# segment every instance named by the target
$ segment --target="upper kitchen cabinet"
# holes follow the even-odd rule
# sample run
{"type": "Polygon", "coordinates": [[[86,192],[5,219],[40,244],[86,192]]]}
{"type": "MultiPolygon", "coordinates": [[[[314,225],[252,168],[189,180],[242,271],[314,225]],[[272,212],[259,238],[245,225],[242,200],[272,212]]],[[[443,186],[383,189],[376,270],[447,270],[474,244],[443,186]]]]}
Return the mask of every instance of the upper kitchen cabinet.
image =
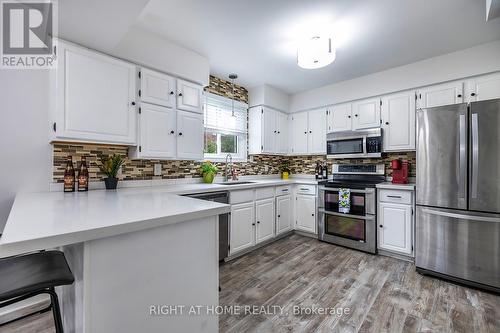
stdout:
{"type": "Polygon", "coordinates": [[[424,108],[428,108],[446,105],[456,104],[464,102],[463,93],[463,81],[456,81],[447,83],[436,85],[419,89],[417,92],[417,106],[419,109],[424,108]]]}
{"type": "Polygon", "coordinates": [[[201,104],[202,104],[202,97],[203,87],[201,86],[184,80],[178,79],[176,83],[177,83],[177,108],[182,110],[201,113],[203,112],[201,104]]]}
{"type": "Polygon", "coordinates": [[[467,95],[467,102],[482,101],[484,100],[500,98],[500,73],[496,73],[494,74],[486,75],[474,78],[466,81],[467,95]]]}
{"type": "Polygon", "coordinates": [[[52,119],[53,140],[82,141],[117,144],[126,144],[133,145],[136,141],[136,67],[132,64],[80,47],[60,41],[58,51],[58,67],[56,71],[56,89],[55,112],[52,119]]]}
{"type": "Polygon", "coordinates": [[[347,103],[345,104],[335,105],[329,108],[327,114],[327,118],[328,128],[327,132],[336,132],[347,131],[352,129],[352,103],[347,103]]]}
{"type": "Polygon", "coordinates": [[[317,110],[313,110],[308,112],[308,153],[313,154],[326,154],[326,109],[319,109],[317,110]]]}
{"type": "Polygon", "coordinates": [[[413,91],[404,92],[388,95],[382,97],[382,117],[383,139],[384,151],[396,151],[415,150],[415,118],[416,114],[415,103],[415,92],[413,91]]]}
{"type": "Polygon", "coordinates": [[[154,104],[169,107],[175,107],[175,78],[172,77],[165,74],[159,73],[148,69],[142,68],[139,73],[140,81],[140,90],[139,95],[142,102],[154,104]]]}
{"type": "Polygon", "coordinates": [[[177,130],[176,134],[177,138],[177,157],[180,159],[190,159],[199,160],[203,159],[204,134],[203,119],[203,115],[184,111],[177,111],[177,130]]]}
{"type": "Polygon", "coordinates": [[[254,107],[249,109],[249,150],[250,154],[259,154],[263,153],[276,154],[286,154],[288,151],[288,115],[279,111],[277,111],[267,107],[254,107]]]}
{"type": "Polygon", "coordinates": [[[306,154],[308,151],[308,112],[299,112],[291,115],[290,120],[290,135],[292,147],[291,148],[291,154],[306,154]]]}
{"type": "Polygon", "coordinates": [[[352,129],[355,130],[362,129],[375,128],[380,127],[380,107],[381,101],[379,97],[357,101],[352,104],[352,129]]]}

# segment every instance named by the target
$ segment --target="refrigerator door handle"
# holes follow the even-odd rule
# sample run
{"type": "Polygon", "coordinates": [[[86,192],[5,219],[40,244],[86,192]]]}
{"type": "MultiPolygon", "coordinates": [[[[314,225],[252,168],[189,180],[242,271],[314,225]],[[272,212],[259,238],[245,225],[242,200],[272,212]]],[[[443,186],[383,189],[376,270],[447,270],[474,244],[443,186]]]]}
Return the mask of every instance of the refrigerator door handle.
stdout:
{"type": "Polygon", "coordinates": [[[471,197],[475,199],[477,198],[478,176],[478,167],[479,151],[478,140],[479,142],[478,133],[478,114],[473,112],[472,117],[472,136],[471,134],[472,142],[472,168],[471,193],[471,197]]]}
{"type": "Polygon", "coordinates": [[[459,141],[460,139],[459,146],[459,186],[460,186],[459,191],[459,198],[465,199],[466,191],[466,181],[467,177],[466,172],[467,172],[466,161],[466,120],[465,115],[460,115],[459,118],[459,141]]]}
{"type": "Polygon", "coordinates": [[[454,213],[440,211],[436,210],[428,209],[422,209],[422,212],[428,214],[441,216],[459,219],[464,219],[472,221],[489,222],[496,223],[500,223],[500,218],[489,217],[481,216],[470,215],[454,213]]]}

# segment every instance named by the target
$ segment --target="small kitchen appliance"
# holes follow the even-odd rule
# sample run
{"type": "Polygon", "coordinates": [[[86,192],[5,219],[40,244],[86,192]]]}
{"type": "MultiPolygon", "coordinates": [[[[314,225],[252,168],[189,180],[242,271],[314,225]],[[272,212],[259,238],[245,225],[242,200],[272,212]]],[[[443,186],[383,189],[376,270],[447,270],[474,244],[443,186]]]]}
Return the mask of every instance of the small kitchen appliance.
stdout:
{"type": "Polygon", "coordinates": [[[391,161],[392,175],[392,183],[401,184],[407,184],[408,182],[409,165],[408,161],[402,161],[398,159],[391,161]]]}

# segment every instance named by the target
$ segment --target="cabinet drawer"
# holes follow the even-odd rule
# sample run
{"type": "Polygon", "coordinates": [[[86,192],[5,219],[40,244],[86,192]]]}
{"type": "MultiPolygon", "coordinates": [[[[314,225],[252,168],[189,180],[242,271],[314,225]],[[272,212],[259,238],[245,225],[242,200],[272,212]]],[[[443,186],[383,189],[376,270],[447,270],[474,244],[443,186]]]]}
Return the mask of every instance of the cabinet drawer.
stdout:
{"type": "Polygon", "coordinates": [[[286,195],[291,193],[291,186],[289,185],[284,185],[280,186],[277,186],[276,189],[276,196],[286,195]]]}
{"type": "Polygon", "coordinates": [[[315,195],[316,193],[316,186],[314,185],[304,185],[298,184],[296,190],[298,195],[299,194],[304,194],[315,195]]]}
{"type": "Polygon", "coordinates": [[[274,197],[274,191],[275,193],[274,187],[265,187],[263,188],[257,188],[255,191],[255,199],[257,200],[261,199],[270,198],[274,197]]]}
{"type": "Polygon", "coordinates": [[[396,190],[382,189],[380,190],[379,191],[379,201],[382,202],[396,203],[405,204],[412,204],[412,191],[396,190]]]}
{"type": "Polygon", "coordinates": [[[243,190],[231,191],[230,194],[230,204],[234,204],[252,201],[254,201],[254,192],[253,188],[248,190],[243,190]]]}

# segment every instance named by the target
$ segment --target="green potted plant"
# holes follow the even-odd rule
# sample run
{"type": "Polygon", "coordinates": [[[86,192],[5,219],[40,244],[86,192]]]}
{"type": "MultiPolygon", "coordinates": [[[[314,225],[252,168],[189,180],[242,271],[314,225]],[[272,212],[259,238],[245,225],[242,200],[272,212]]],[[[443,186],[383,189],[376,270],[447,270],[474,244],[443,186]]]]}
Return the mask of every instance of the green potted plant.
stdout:
{"type": "Polygon", "coordinates": [[[280,165],[281,178],[284,179],[289,179],[289,176],[291,172],[290,169],[289,162],[287,161],[283,161],[280,165]]]}
{"type": "Polygon", "coordinates": [[[118,181],[117,175],[121,166],[122,166],[125,160],[121,155],[115,154],[106,158],[101,158],[101,164],[102,162],[101,171],[108,177],[104,179],[105,185],[108,190],[112,189],[116,189],[118,181]]]}
{"type": "Polygon", "coordinates": [[[203,179],[204,183],[212,183],[215,176],[218,170],[216,166],[211,162],[210,161],[206,161],[201,164],[200,169],[203,179]]]}

